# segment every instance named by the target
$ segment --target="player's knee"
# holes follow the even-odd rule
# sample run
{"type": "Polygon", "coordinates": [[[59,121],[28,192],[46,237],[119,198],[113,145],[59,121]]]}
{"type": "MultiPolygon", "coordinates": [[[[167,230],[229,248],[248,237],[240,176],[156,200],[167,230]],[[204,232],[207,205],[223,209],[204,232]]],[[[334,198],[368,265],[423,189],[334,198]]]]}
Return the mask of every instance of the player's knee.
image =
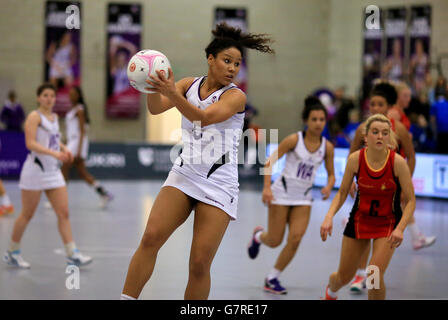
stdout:
{"type": "Polygon", "coordinates": [[[190,274],[194,277],[197,278],[201,278],[208,275],[210,271],[210,265],[209,260],[207,257],[203,256],[197,256],[199,257],[192,258],[190,262],[189,269],[190,274]]]}
{"type": "Polygon", "coordinates": [[[26,223],[30,222],[31,218],[32,220],[33,214],[34,213],[26,212],[22,212],[20,216],[20,218],[21,220],[26,222],[26,223]]]}
{"type": "Polygon", "coordinates": [[[280,237],[270,237],[262,242],[270,248],[275,248],[279,246],[282,242],[282,238],[280,237]]]}
{"type": "Polygon", "coordinates": [[[161,247],[163,243],[163,239],[162,235],[159,231],[155,230],[150,230],[143,235],[141,242],[141,247],[144,249],[157,249],[161,247]]]}
{"type": "Polygon", "coordinates": [[[293,233],[288,236],[288,245],[292,246],[293,247],[298,247],[303,237],[304,233],[293,233]]]}
{"type": "Polygon", "coordinates": [[[58,219],[66,220],[69,219],[69,212],[68,208],[63,208],[65,209],[58,209],[57,211],[57,215],[58,219]]]}

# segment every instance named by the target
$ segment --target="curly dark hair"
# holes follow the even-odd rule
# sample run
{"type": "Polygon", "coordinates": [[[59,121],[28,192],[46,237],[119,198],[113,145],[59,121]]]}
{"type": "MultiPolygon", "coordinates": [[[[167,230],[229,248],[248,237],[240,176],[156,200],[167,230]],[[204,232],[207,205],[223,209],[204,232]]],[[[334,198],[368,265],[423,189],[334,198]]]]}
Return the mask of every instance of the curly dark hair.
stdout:
{"type": "Polygon", "coordinates": [[[395,104],[397,100],[398,95],[396,90],[394,86],[386,82],[380,82],[373,87],[370,94],[370,97],[375,96],[380,96],[384,98],[389,106],[391,106],[395,104]]]}
{"type": "Polygon", "coordinates": [[[265,34],[261,34],[243,33],[241,29],[228,26],[225,22],[217,25],[215,29],[212,32],[214,38],[206,48],[205,50],[207,59],[210,54],[215,57],[220,52],[231,47],[236,47],[243,55],[243,48],[254,49],[261,52],[274,54],[275,52],[268,44],[274,41],[265,34]]]}

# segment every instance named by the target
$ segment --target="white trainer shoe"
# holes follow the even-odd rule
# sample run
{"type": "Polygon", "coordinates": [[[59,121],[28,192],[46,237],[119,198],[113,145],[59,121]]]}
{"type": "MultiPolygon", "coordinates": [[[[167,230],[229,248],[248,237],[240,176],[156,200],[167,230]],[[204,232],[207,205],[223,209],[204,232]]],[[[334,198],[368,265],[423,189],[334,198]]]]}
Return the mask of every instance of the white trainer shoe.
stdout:
{"type": "Polygon", "coordinates": [[[72,256],[67,256],[67,263],[71,265],[82,266],[84,266],[90,264],[93,260],[91,257],[83,255],[79,250],[75,250],[72,256]]]}
{"type": "Polygon", "coordinates": [[[350,293],[355,294],[359,294],[363,292],[363,289],[366,289],[366,278],[358,275],[356,275],[354,280],[350,286],[350,293]]]}
{"type": "Polygon", "coordinates": [[[416,250],[423,248],[428,247],[434,244],[436,240],[436,236],[428,236],[420,235],[418,239],[415,241],[413,241],[413,249],[416,250]]]}
{"type": "Polygon", "coordinates": [[[9,252],[11,251],[6,251],[3,257],[3,261],[7,263],[8,265],[17,267],[18,268],[29,269],[31,265],[22,258],[20,250],[16,250],[18,251],[9,252]]]}

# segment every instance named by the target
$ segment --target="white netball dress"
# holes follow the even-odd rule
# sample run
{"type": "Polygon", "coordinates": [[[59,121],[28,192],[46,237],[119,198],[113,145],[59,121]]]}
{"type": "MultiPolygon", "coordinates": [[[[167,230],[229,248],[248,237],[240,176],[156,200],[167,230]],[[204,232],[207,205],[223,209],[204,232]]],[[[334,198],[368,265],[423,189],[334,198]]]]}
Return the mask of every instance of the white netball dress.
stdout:
{"type": "MultiPolygon", "coordinates": [[[[77,112],[84,109],[84,106],[81,104],[79,104],[73,108],[67,113],[65,118],[66,128],[67,147],[74,156],[76,156],[78,151],[78,147],[80,142],[80,138],[81,134],[80,133],[79,120],[77,116],[77,112]]],[[[88,139],[87,132],[85,132],[82,143],[82,147],[80,155],[82,159],[86,159],[88,154],[88,149],[89,143],[88,139]]],[[[85,128],[87,131],[87,124],[85,124],[85,128]]]]}
{"type": "Polygon", "coordinates": [[[271,188],[274,199],[271,204],[291,206],[304,205],[311,205],[313,200],[311,191],[313,186],[314,180],[317,170],[325,158],[326,143],[326,139],[322,137],[320,146],[316,151],[312,153],[307,150],[304,141],[304,135],[300,130],[298,133],[298,141],[294,149],[287,153],[286,158],[285,166],[280,176],[273,184],[271,188]]]}
{"type": "MultiPolygon", "coordinates": [[[[61,164],[59,160],[49,155],[39,153],[31,151],[28,155],[22,169],[19,184],[19,188],[23,190],[42,190],[53,189],[65,186],[65,181],[60,169],[61,164]]],[[[48,120],[44,115],[39,112],[41,121],[37,129],[36,137],[36,141],[43,146],[52,150],[59,151],[60,149],[60,136],[58,120],[56,114],[53,114],[54,120],[52,121],[48,120]]]]}
{"type": "MultiPolygon", "coordinates": [[[[192,123],[182,115],[182,136],[183,148],[175,162],[164,185],[175,187],[195,199],[222,209],[234,220],[237,216],[237,209],[239,188],[237,160],[238,147],[241,136],[244,119],[244,111],[234,115],[225,121],[202,127],[197,123],[192,123]]],[[[203,110],[220,99],[221,95],[228,90],[239,89],[232,83],[214,92],[202,100],[199,95],[200,88],[206,77],[196,78],[185,94],[187,100],[192,104],[203,110]]]]}

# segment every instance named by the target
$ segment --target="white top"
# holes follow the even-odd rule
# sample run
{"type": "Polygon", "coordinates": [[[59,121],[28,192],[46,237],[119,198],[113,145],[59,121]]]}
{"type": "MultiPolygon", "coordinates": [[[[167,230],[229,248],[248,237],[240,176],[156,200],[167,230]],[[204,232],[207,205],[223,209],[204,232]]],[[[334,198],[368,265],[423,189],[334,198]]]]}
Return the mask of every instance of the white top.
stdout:
{"type": "Polygon", "coordinates": [[[64,46],[65,47],[60,47],[55,53],[53,57],[53,62],[56,62],[60,67],[65,68],[70,68],[70,56],[72,49],[72,45],[71,43],[64,46]]]}
{"type": "MultiPolygon", "coordinates": [[[[215,123],[201,128],[200,124],[194,124],[182,115],[182,134],[183,148],[181,153],[174,164],[173,169],[185,174],[192,176],[199,176],[222,186],[238,186],[238,172],[237,168],[238,154],[238,147],[242,133],[244,118],[244,112],[241,112],[220,123],[215,123]]],[[[199,94],[200,88],[206,77],[200,77],[195,79],[190,87],[185,94],[187,101],[203,110],[220,99],[221,95],[228,90],[235,89],[239,90],[236,85],[232,83],[214,92],[204,99],[201,99],[199,94]]]]}
{"type": "MultiPolygon", "coordinates": [[[[52,150],[59,151],[60,149],[60,136],[58,119],[56,114],[53,114],[54,120],[52,121],[48,120],[45,116],[38,111],[41,121],[37,129],[36,137],[36,141],[43,146],[52,150]]],[[[59,160],[52,156],[32,151],[31,150],[31,155],[33,158],[37,158],[41,165],[44,172],[55,171],[60,169],[59,160]]]]}
{"type": "MultiPolygon", "coordinates": [[[[79,120],[77,114],[78,110],[84,110],[84,106],[82,104],[78,104],[78,105],[74,107],[68,112],[67,113],[65,117],[66,131],[66,137],[68,141],[72,140],[77,139],[80,137],[80,133],[79,120]]],[[[88,127],[86,122],[85,127],[86,131],[88,127]]]]}
{"type": "Polygon", "coordinates": [[[323,161],[325,157],[326,145],[326,141],[325,137],[322,137],[321,144],[317,150],[313,153],[309,152],[305,145],[303,134],[300,130],[298,133],[298,141],[294,149],[287,153],[285,165],[281,175],[288,179],[288,181],[293,181],[305,188],[310,188],[313,184],[317,170],[323,161]]]}

